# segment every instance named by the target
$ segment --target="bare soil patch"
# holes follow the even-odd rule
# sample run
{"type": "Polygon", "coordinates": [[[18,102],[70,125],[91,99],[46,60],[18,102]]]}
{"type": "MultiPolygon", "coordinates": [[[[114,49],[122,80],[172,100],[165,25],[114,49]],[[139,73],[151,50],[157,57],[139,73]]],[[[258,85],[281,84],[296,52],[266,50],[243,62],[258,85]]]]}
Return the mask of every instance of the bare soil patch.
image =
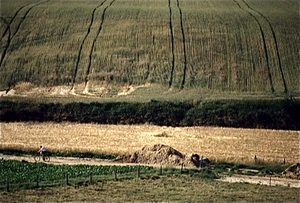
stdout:
{"type": "Polygon", "coordinates": [[[199,167],[200,163],[199,156],[198,154],[184,154],[178,151],[172,147],[167,145],[161,144],[157,144],[153,145],[145,145],[143,148],[136,151],[131,155],[117,158],[117,162],[140,163],[138,164],[160,165],[169,165],[178,166],[183,165],[189,167],[199,167]]]}
{"type": "Polygon", "coordinates": [[[281,175],[284,177],[295,179],[296,179],[300,180],[300,163],[296,163],[292,165],[285,170],[281,175]]]}
{"type": "Polygon", "coordinates": [[[281,186],[287,186],[289,187],[300,188],[300,180],[293,179],[287,178],[278,177],[266,176],[265,177],[261,176],[257,176],[239,175],[234,175],[230,176],[225,176],[220,179],[218,179],[219,181],[228,182],[239,182],[264,185],[276,186],[280,185],[281,186]]]}

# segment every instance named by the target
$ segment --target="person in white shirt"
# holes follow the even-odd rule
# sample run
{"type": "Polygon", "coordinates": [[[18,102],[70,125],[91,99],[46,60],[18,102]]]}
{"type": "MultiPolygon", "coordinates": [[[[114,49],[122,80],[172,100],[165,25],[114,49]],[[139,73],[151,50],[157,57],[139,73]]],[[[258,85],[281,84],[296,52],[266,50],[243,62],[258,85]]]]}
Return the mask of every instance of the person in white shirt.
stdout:
{"type": "Polygon", "coordinates": [[[42,157],[45,162],[45,158],[46,148],[45,148],[42,146],[40,146],[40,150],[38,151],[42,156],[42,157]]]}

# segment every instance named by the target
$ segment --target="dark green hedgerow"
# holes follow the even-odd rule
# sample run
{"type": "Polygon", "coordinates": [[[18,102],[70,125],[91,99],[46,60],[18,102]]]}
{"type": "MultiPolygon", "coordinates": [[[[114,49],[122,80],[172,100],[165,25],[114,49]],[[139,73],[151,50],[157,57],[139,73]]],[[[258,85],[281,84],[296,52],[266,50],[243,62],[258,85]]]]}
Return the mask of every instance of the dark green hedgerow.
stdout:
{"type": "Polygon", "coordinates": [[[64,104],[58,103],[40,103],[20,102],[4,101],[0,102],[0,120],[3,122],[28,121],[37,121],[42,122],[46,121],[63,122],[65,121],[87,123],[92,122],[102,124],[140,124],[147,123],[164,126],[213,126],[232,127],[255,128],[281,129],[290,130],[300,130],[300,100],[222,100],[217,101],[203,102],[195,106],[189,103],[177,103],[158,101],[153,101],[146,103],[127,103],[123,102],[107,103],[99,103],[95,102],[87,103],[76,103],[78,102],[64,104]]]}
{"type": "MultiPolygon", "coordinates": [[[[110,154],[100,154],[89,152],[71,152],[73,151],[67,152],[51,152],[47,151],[47,152],[49,156],[64,157],[72,157],[87,158],[106,159],[115,159],[116,157],[116,155],[110,154]]],[[[4,149],[0,148],[0,153],[1,153],[5,155],[11,155],[18,156],[27,155],[31,155],[33,156],[37,154],[37,150],[31,150],[27,151],[15,149],[10,149],[8,148],[4,149]]]]}
{"type": "Polygon", "coordinates": [[[300,101],[284,100],[272,100],[268,101],[260,100],[251,100],[249,101],[219,101],[203,103],[189,110],[185,116],[183,123],[184,125],[195,126],[208,126],[210,125],[228,127],[260,128],[279,129],[300,130],[300,101]]]}

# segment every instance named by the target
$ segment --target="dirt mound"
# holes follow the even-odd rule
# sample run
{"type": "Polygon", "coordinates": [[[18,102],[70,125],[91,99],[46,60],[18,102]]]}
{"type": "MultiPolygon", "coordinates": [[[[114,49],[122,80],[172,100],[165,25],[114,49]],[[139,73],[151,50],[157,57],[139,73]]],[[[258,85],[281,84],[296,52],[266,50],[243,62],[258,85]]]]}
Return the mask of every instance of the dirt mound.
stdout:
{"type": "Polygon", "coordinates": [[[287,168],[282,174],[284,177],[295,179],[296,179],[300,180],[300,163],[295,163],[297,164],[294,164],[287,168]]]}
{"type": "Polygon", "coordinates": [[[173,148],[169,146],[162,144],[156,144],[152,146],[147,145],[133,153],[131,156],[121,157],[117,158],[117,161],[121,162],[136,163],[146,164],[157,165],[157,164],[162,165],[171,165],[180,166],[183,164],[188,167],[199,167],[200,164],[199,155],[195,154],[187,155],[185,155],[173,148]]]}

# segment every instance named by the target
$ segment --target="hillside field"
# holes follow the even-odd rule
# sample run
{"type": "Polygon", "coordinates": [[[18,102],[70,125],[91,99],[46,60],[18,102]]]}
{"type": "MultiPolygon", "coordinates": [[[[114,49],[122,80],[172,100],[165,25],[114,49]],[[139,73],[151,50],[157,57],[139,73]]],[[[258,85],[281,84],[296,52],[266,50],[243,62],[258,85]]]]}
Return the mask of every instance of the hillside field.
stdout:
{"type": "Polygon", "coordinates": [[[184,154],[196,153],[215,161],[224,161],[244,163],[253,163],[255,154],[259,161],[271,163],[283,163],[284,159],[290,164],[295,163],[299,161],[299,131],[254,129],[232,128],[208,127],[172,127],[149,125],[109,125],[66,123],[54,123],[50,122],[38,123],[19,122],[15,123],[1,123],[1,149],[37,150],[41,144],[47,148],[50,152],[86,152],[110,154],[120,155],[131,154],[145,145],[152,145],[160,143],[171,146],[184,154]]]}
{"type": "Polygon", "coordinates": [[[36,87],[44,87],[63,86],[75,93],[103,96],[103,88],[109,91],[116,87],[158,84],[167,89],[179,89],[194,88],[198,90],[211,90],[223,92],[275,93],[297,95],[299,91],[299,1],[291,0],[259,1],[253,0],[97,0],[1,0],[1,56],[0,65],[1,82],[0,89],[8,91],[25,82],[36,87]]]}

